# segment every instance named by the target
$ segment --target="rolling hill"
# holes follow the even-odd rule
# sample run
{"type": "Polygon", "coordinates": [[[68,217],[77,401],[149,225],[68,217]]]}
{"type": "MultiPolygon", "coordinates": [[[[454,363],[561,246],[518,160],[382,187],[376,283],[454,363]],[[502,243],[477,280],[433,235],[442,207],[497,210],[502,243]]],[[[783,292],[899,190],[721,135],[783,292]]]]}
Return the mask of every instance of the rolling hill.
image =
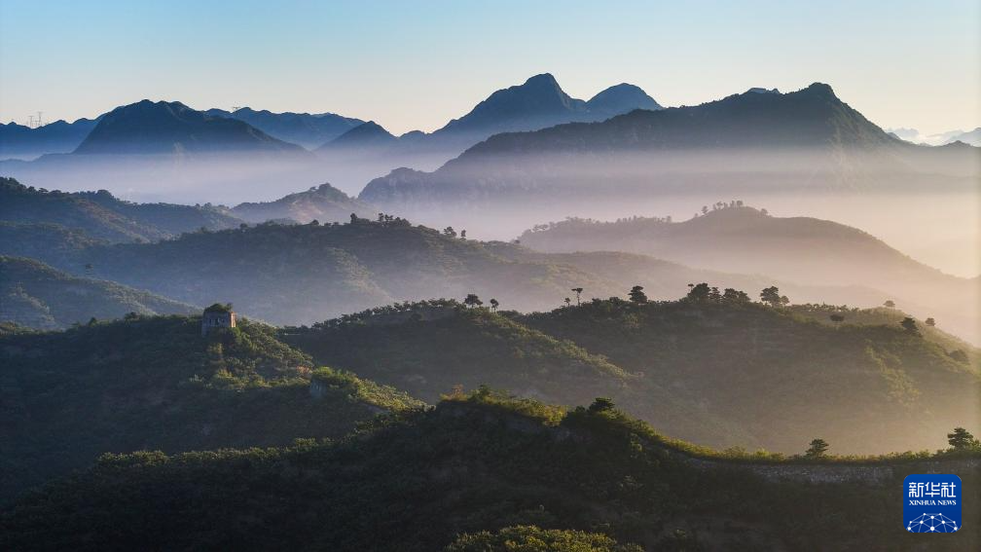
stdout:
{"type": "MultiPolygon", "coordinates": [[[[94,549],[210,547],[218,549],[371,550],[433,551],[576,550],[634,552],[640,548],[613,548],[612,539],[652,550],[804,550],[818,541],[830,549],[909,549],[910,537],[896,526],[903,506],[896,494],[906,473],[957,472],[965,482],[964,520],[978,517],[978,463],[975,455],[963,458],[870,460],[865,463],[724,459],[660,437],[652,428],[600,403],[567,412],[530,401],[517,401],[489,393],[451,397],[432,410],[414,412],[361,433],[358,438],[323,444],[305,442],[277,449],[228,450],[168,456],[154,452],[107,456],[91,469],[25,497],[0,517],[0,544],[9,549],[56,549],[81,543],[94,549]]],[[[978,528],[966,522],[959,532],[941,537],[949,550],[974,550],[979,541],[978,528]]]]}
{"type": "Polygon", "coordinates": [[[40,262],[25,258],[0,256],[0,322],[12,322],[25,327],[48,330],[67,327],[75,323],[87,323],[92,317],[102,320],[120,318],[129,313],[148,315],[159,314],[190,314],[199,310],[192,306],[167,299],[150,293],[110,282],[75,277],[52,268],[40,262]]]}
{"type": "Polygon", "coordinates": [[[317,324],[312,328],[284,329],[284,339],[322,363],[345,369],[432,401],[458,387],[472,388],[484,383],[528,397],[574,406],[590,395],[611,397],[627,412],[653,424],[668,435],[717,448],[734,446],[796,452],[813,436],[825,438],[841,452],[864,453],[941,446],[944,427],[977,426],[981,421],[975,398],[981,393],[981,366],[977,362],[977,350],[941,334],[925,337],[905,333],[899,324],[828,326],[795,314],[794,308],[774,308],[747,302],[685,300],[637,305],[618,299],[594,300],[581,305],[525,315],[465,309],[453,304],[404,305],[317,324]]]}
{"type": "Polygon", "coordinates": [[[719,285],[755,290],[777,283],[797,301],[818,301],[872,305],[880,303],[881,292],[859,288],[797,287],[762,277],[697,270],[639,255],[599,253],[547,254],[530,251],[520,245],[462,239],[453,229],[435,230],[386,215],[380,220],[359,219],[346,223],[291,225],[269,224],[218,231],[199,231],[157,243],[107,245],[78,243],[73,236],[44,227],[7,227],[7,234],[30,236],[46,244],[42,248],[16,243],[0,243],[0,254],[31,256],[68,272],[114,281],[198,306],[220,300],[235,302],[244,313],[275,323],[305,324],[391,302],[439,297],[464,297],[470,293],[499,300],[504,307],[527,311],[554,308],[577,287],[586,288],[586,297],[621,296],[635,284],[650,286],[653,298],[679,297],[691,281],[712,281],[719,285]],[[59,245],[60,237],[71,241],[59,245]]]}
{"type": "Polygon", "coordinates": [[[139,204],[120,200],[107,191],[66,193],[57,190],[51,191],[26,186],[11,178],[0,177],[0,222],[20,224],[54,224],[80,231],[93,238],[117,242],[158,240],[201,228],[218,229],[236,227],[241,221],[217,208],[159,203],[139,204]]]}
{"type": "Polygon", "coordinates": [[[271,202],[242,203],[231,209],[231,213],[244,220],[252,222],[261,222],[286,219],[293,220],[304,224],[317,220],[321,222],[338,222],[349,220],[352,213],[360,217],[371,217],[376,213],[374,208],[345,194],[327,183],[302,192],[293,193],[271,202]]]}
{"type": "Polygon", "coordinates": [[[422,404],[401,393],[328,368],[315,369],[309,357],[277,340],[274,328],[240,319],[238,327],[201,336],[200,317],[161,317],[131,316],[122,321],[94,324],[59,332],[0,335],[0,447],[4,449],[0,482],[0,502],[7,502],[17,493],[53,477],[92,464],[100,454],[152,449],[176,452],[218,448],[287,445],[297,438],[340,437],[379,413],[412,407],[422,404]]]}
{"type": "Polygon", "coordinates": [[[641,253],[695,267],[737,273],[761,273],[777,279],[807,285],[849,286],[862,285],[878,289],[885,294],[879,303],[892,298],[906,309],[924,318],[935,317],[964,337],[976,342],[981,323],[976,309],[981,293],[976,280],[954,277],[918,262],[863,231],[830,221],[807,217],[774,217],[754,208],[719,203],[704,215],[682,222],[640,217],[610,222],[575,219],[540,226],[521,234],[521,243],[534,249],[549,252],[595,251],[599,250],[641,253]]]}

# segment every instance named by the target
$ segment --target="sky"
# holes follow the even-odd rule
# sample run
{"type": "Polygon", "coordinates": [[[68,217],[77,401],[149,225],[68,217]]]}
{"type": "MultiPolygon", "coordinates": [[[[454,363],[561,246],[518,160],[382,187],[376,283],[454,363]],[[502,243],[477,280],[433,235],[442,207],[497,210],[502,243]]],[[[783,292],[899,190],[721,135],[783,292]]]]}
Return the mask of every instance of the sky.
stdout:
{"type": "Polygon", "coordinates": [[[536,73],[551,72],[570,96],[586,99],[608,86],[623,82],[639,85],[664,106],[695,105],[757,86],[792,91],[817,81],[831,84],[838,96],[882,127],[913,127],[924,135],[981,126],[981,3],[976,0],[888,1],[601,2],[553,1],[273,1],[84,1],[0,0],[0,121],[26,123],[28,116],[42,110],[44,121],[90,117],[144,98],[181,101],[195,108],[247,106],[275,111],[330,112],[377,122],[396,134],[415,129],[431,131],[464,114],[494,90],[517,84],[536,73]]]}

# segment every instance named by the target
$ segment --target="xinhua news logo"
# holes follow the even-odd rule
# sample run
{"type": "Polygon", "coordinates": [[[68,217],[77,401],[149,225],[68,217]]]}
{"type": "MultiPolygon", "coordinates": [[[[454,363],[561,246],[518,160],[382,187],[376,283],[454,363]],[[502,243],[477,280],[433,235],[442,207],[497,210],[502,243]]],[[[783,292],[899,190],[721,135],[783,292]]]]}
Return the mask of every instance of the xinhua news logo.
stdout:
{"type": "Polygon", "coordinates": [[[961,480],[956,474],[914,474],[906,477],[904,483],[904,521],[907,531],[913,533],[951,533],[960,530],[962,525],[961,506],[962,491],[961,480]]]}

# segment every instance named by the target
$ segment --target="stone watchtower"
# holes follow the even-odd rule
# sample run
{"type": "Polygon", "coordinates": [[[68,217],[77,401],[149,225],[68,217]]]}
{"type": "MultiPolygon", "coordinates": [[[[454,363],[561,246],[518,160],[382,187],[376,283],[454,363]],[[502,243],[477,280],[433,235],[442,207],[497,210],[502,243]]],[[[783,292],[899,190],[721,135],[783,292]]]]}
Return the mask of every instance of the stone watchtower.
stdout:
{"type": "Polygon", "coordinates": [[[225,304],[215,303],[204,310],[202,318],[201,328],[202,336],[206,336],[210,331],[219,328],[232,328],[236,326],[236,317],[231,304],[225,304]]]}

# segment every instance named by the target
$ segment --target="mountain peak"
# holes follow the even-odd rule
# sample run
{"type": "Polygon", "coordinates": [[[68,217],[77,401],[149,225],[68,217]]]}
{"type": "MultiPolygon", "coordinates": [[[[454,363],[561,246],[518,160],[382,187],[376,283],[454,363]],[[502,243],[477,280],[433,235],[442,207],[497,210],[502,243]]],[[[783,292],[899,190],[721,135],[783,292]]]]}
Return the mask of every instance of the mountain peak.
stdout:
{"type": "Polygon", "coordinates": [[[104,116],[75,150],[75,154],[168,154],[177,152],[260,151],[280,151],[301,150],[298,146],[279,141],[240,120],[227,118],[195,110],[180,102],[154,101],[145,99],[138,102],[116,108],[104,116]]]}
{"type": "Polygon", "coordinates": [[[398,139],[381,126],[372,120],[361,124],[349,130],[333,140],[324,145],[321,149],[331,149],[339,147],[355,147],[384,145],[386,146],[394,144],[398,139]]]}
{"type": "Polygon", "coordinates": [[[838,99],[831,86],[825,83],[815,82],[810,85],[801,91],[811,95],[838,99]]]}
{"type": "Polygon", "coordinates": [[[622,83],[610,87],[598,93],[587,102],[587,107],[594,112],[615,115],[625,113],[636,109],[657,110],[663,108],[640,87],[626,83],[622,83]]]}

